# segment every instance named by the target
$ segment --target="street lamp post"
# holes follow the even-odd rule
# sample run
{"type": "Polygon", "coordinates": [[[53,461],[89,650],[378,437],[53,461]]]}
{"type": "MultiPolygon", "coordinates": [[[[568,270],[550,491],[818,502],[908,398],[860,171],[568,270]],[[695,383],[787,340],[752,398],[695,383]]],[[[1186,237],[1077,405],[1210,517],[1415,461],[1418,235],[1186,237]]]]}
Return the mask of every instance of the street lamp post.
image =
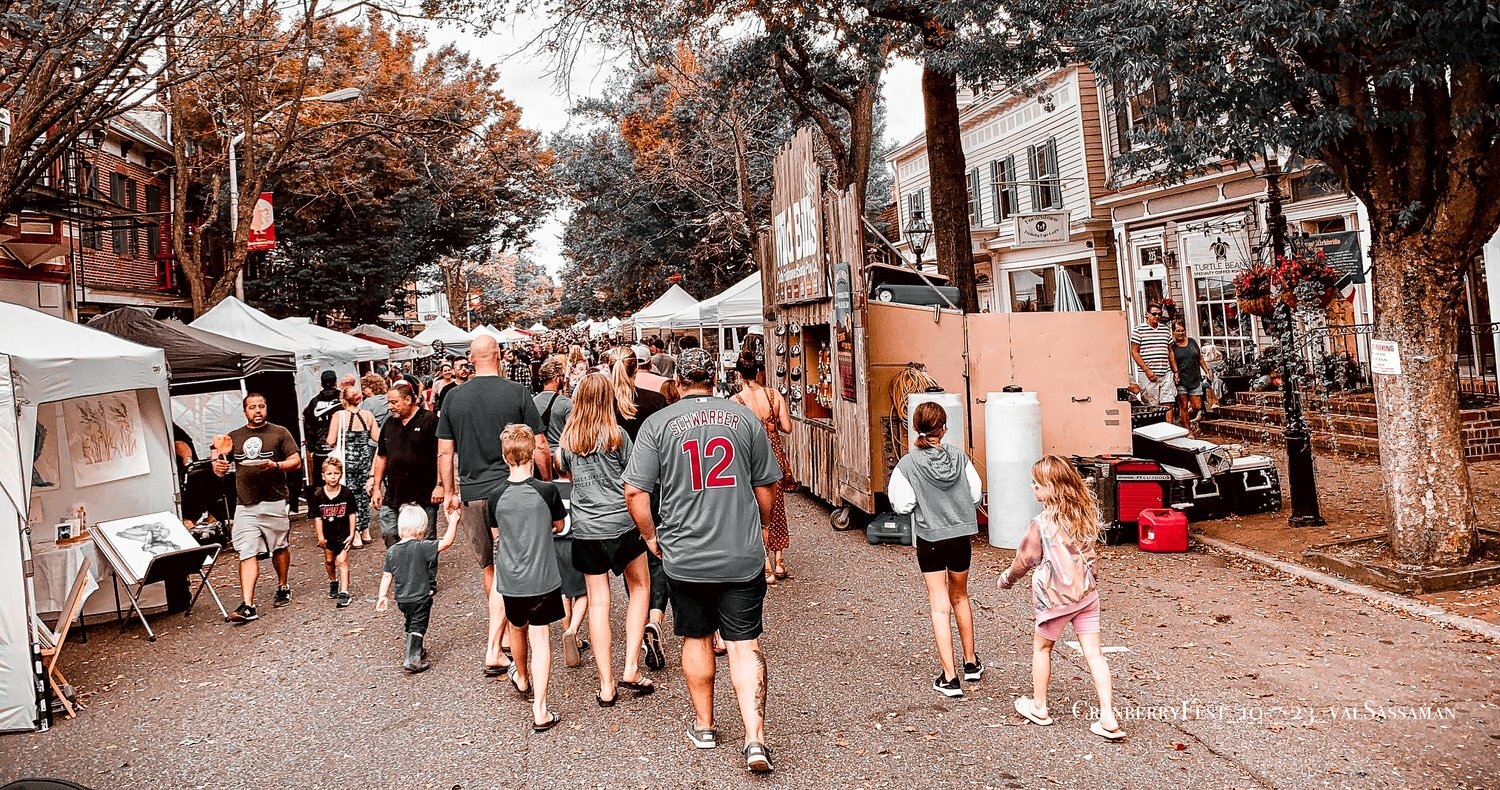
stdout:
{"type": "MultiPolygon", "coordinates": [[[[1294,356],[1297,352],[1295,316],[1284,298],[1276,308],[1284,328],[1282,333],[1284,434],[1288,459],[1288,480],[1292,511],[1288,524],[1300,527],[1317,527],[1325,524],[1319,507],[1311,442],[1300,400],[1300,392],[1292,374],[1294,356]]],[[[1282,210],[1281,171],[1276,153],[1272,151],[1267,155],[1264,178],[1267,182],[1267,221],[1274,264],[1286,255],[1287,239],[1287,224],[1282,210]]]]}
{"type": "MultiPolygon", "coordinates": [[[[230,224],[231,244],[237,244],[238,210],[239,204],[236,148],[246,137],[246,132],[242,132],[232,138],[228,148],[230,224]]],[[[312,102],[344,103],[355,100],[363,95],[362,89],[349,87],[339,89],[313,97],[304,97],[299,101],[312,102]]],[[[243,265],[236,274],[235,294],[238,299],[244,300],[244,277],[243,265]]],[[[258,125],[294,102],[287,101],[275,107],[256,120],[253,125],[258,125]]]]}
{"type": "Polygon", "coordinates": [[[922,258],[933,234],[932,226],[924,217],[924,213],[917,209],[912,215],[904,231],[908,241],[914,253],[916,266],[920,267],[922,258]]]}

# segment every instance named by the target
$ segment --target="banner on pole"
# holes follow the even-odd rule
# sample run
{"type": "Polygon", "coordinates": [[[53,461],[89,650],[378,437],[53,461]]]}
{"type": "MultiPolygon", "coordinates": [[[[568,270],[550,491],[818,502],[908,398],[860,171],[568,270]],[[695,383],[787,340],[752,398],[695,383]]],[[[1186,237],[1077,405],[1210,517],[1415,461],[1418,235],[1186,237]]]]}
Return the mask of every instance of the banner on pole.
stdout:
{"type": "Polygon", "coordinates": [[[260,196],[255,206],[252,216],[247,245],[248,251],[267,251],[273,249],[276,245],[276,238],[274,221],[273,192],[264,192],[260,196]]]}

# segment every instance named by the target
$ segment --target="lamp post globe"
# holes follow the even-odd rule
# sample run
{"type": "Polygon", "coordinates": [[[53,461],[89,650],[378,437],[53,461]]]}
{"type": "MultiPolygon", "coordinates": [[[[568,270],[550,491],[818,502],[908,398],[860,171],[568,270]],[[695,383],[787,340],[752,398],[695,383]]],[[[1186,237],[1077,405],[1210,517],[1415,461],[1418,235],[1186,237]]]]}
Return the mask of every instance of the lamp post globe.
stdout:
{"type": "Polygon", "coordinates": [[[933,233],[931,224],[926,220],[922,211],[914,211],[904,231],[915,256],[916,262],[920,263],[930,241],[933,233]]]}

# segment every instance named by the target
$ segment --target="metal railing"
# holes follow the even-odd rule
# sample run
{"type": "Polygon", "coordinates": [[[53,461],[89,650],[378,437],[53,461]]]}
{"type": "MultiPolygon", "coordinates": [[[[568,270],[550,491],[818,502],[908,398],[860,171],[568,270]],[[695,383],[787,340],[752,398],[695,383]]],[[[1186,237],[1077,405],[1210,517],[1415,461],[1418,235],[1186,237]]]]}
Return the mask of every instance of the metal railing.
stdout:
{"type": "MultiPolygon", "coordinates": [[[[1370,366],[1370,341],[1374,331],[1372,323],[1320,326],[1301,333],[1303,359],[1311,375],[1305,377],[1307,394],[1324,397],[1336,394],[1370,389],[1372,380],[1370,366]]],[[[1455,367],[1460,398],[1467,403],[1484,404],[1500,402],[1500,380],[1497,376],[1496,342],[1500,340],[1500,321],[1480,325],[1461,321],[1455,367]]]]}

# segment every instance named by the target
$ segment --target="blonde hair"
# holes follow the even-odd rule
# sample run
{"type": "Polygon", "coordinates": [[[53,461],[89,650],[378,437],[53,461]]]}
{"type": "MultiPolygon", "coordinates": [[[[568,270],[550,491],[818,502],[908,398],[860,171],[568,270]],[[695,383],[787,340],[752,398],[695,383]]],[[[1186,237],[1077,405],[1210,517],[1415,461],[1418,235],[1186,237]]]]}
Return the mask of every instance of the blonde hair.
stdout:
{"type": "Polygon", "coordinates": [[[1099,539],[1103,525],[1096,494],[1069,460],[1057,455],[1048,455],[1036,462],[1030,471],[1033,481],[1046,489],[1046,495],[1042,502],[1045,516],[1062,529],[1075,544],[1086,545],[1099,539]]]}
{"type": "Polygon", "coordinates": [[[634,379],[637,367],[637,361],[633,351],[622,347],[611,352],[614,359],[611,370],[616,408],[624,419],[632,419],[638,411],[635,401],[636,389],[634,379]]]}
{"type": "Polygon", "coordinates": [[[356,405],[363,400],[363,392],[361,387],[357,384],[353,384],[342,387],[340,394],[342,402],[347,405],[356,405]]]}
{"type": "Polygon", "coordinates": [[[938,446],[947,429],[947,414],[944,408],[935,402],[927,401],[918,405],[913,416],[913,425],[918,434],[914,444],[918,449],[927,449],[938,446]]]}
{"type": "Polygon", "coordinates": [[[560,446],[575,455],[586,456],[600,451],[611,452],[619,450],[623,443],[622,434],[615,417],[615,395],[610,378],[601,373],[591,373],[583,378],[574,396],[573,405],[559,440],[560,446]]]}
{"type": "Polygon", "coordinates": [[[428,529],[428,523],[427,514],[421,506],[413,504],[400,506],[397,518],[397,529],[399,537],[406,539],[420,539],[425,537],[428,529]]]}
{"type": "Polygon", "coordinates": [[[567,356],[569,366],[579,363],[586,363],[586,357],[581,346],[576,343],[570,346],[567,356]]]}
{"type": "Polygon", "coordinates": [[[507,464],[515,467],[532,461],[536,445],[534,432],[527,426],[523,424],[510,424],[501,432],[502,448],[502,455],[507,464]]]}
{"type": "Polygon", "coordinates": [[[343,463],[339,458],[331,456],[324,460],[322,467],[325,470],[331,467],[337,470],[342,474],[343,472],[343,463]]]}

